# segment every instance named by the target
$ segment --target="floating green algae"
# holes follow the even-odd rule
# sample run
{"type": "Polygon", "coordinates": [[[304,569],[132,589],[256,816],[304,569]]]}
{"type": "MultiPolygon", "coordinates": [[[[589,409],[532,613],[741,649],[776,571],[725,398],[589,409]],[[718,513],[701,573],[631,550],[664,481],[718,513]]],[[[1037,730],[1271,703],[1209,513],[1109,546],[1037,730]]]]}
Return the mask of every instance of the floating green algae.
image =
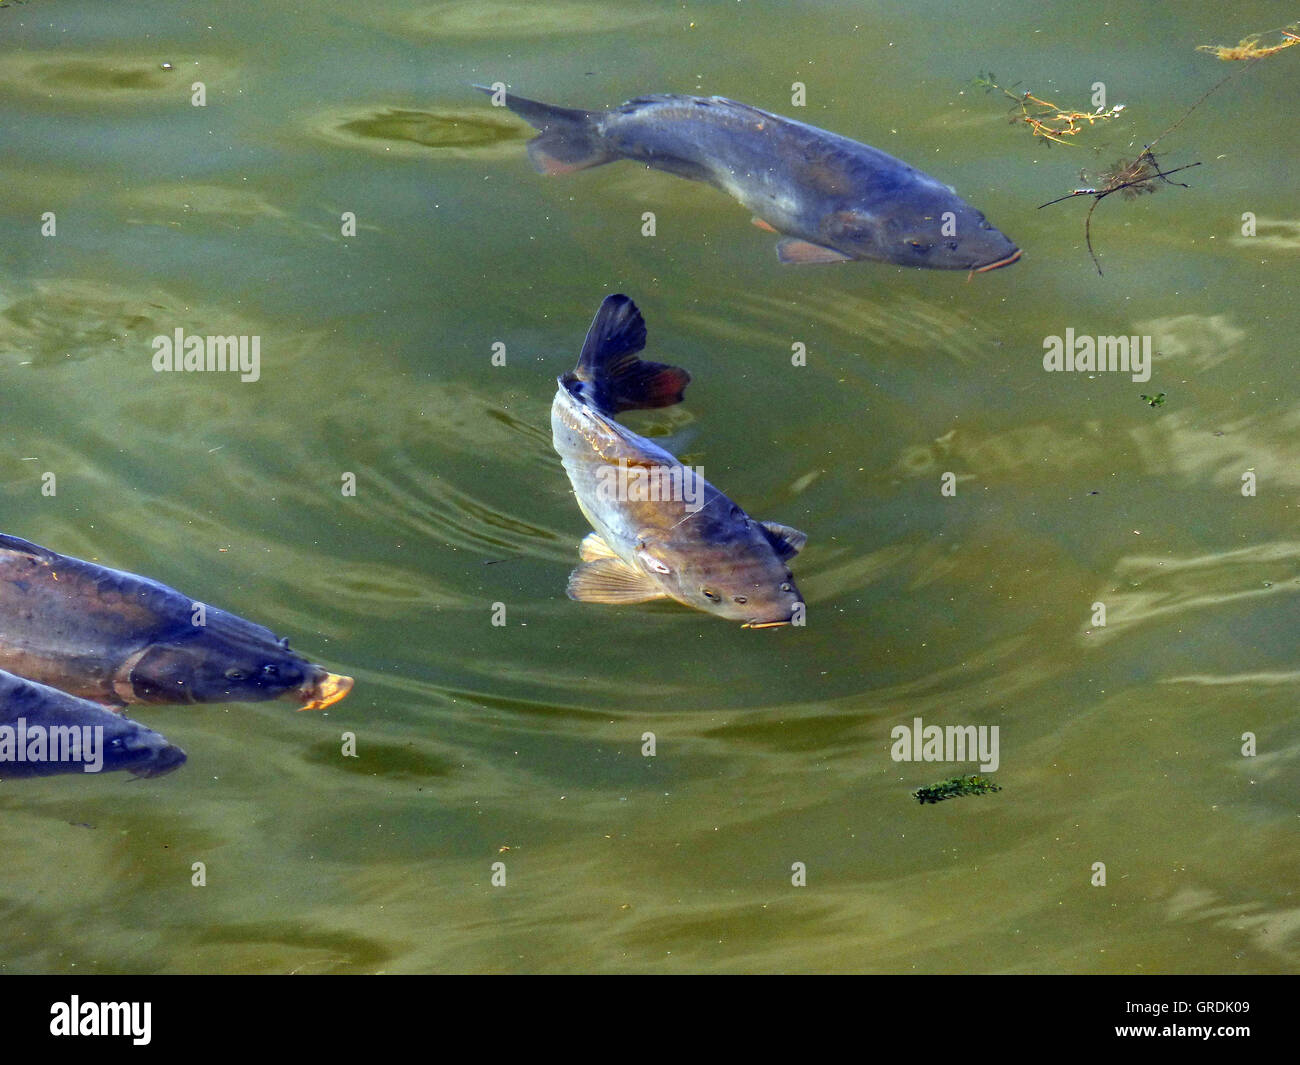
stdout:
{"type": "Polygon", "coordinates": [[[930,786],[917,789],[912,794],[922,805],[941,802],[947,799],[971,795],[982,795],[1003,790],[983,776],[973,775],[966,777],[953,777],[930,786]]]}

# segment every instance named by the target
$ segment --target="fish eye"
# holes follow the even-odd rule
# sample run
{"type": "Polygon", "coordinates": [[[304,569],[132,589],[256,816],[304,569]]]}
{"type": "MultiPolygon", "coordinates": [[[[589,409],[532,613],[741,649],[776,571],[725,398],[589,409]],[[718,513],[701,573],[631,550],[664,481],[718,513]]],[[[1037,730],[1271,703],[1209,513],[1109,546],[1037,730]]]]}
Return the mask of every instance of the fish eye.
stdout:
{"type": "Polygon", "coordinates": [[[274,665],[268,664],[263,666],[262,671],[263,675],[267,677],[275,677],[279,675],[279,669],[274,665]]]}
{"type": "Polygon", "coordinates": [[[791,592],[793,588],[790,582],[782,582],[779,587],[781,591],[786,592],[791,592]]]}
{"type": "Polygon", "coordinates": [[[717,593],[707,588],[701,588],[701,592],[706,598],[712,602],[721,602],[721,596],[717,593]]]}
{"type": "Polygon", "coordinates": [[[246,678],[246,674],[241,670],[233,667],[225,672],[225,677],[228,679],[238,681],[246,678]]]}
{"type": "Polygon", "coordinates": [[[733,599],[735,603],[744,605],[748,601],[746,596],[734,596],[733,599]]]}
{"type": "Polygon", "coordinates": [[[107,743],[108,748],[114,750],[123,750],[125,747],[125,743],[122,737],[115,737],[107,743]]]}

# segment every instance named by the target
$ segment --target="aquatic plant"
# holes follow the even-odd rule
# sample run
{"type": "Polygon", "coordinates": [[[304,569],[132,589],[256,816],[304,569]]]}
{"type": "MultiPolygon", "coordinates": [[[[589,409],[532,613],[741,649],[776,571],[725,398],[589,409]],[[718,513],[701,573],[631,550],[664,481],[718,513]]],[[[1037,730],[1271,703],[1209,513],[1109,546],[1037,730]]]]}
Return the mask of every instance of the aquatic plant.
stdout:
{"type": "Polygon", "coordinates": [[[993,783],[983,776],[972,775],[950,778],[930,786],[917,789],[911,793],[921,804],[933,804],[952,798],[970,795],[981,795],[1001,791],[1001,787],[993,783]]]}
{"type": "Polygon", "coordinates": [[[1220,60],[1229,61],[1255,60],[1275,54],[1300,42],[1300,23],[1277,30],[1252,34],[1242,39],[1237,46],[1207,45],[1199,45],[1196,50],[1215,54],[1220,60]],[[1261,47],[1258,42],[1267,33],[1280,33],[1283,39],[1278,43],[1261,47]]]}
{"type": "Polygon", "coordinates": [[[972,83],[988,92],[999,91],[1015,104],[1010,112],[1010,123],[1029,125],[1032,135],[1044,137],[1050,142],[1069,144],[1065,137],[1077,135],[1084,128],[1083,123],[1091,126],[1100,121],[1117,117],[1124,110],[1125,104],[1117,104],[1108,109],[1099,107],[1091,112],[1065,109],[1028,91],[1017,93],[997,83],[995,75],[991,72],[987,74],[981,73],[972,83]]]}

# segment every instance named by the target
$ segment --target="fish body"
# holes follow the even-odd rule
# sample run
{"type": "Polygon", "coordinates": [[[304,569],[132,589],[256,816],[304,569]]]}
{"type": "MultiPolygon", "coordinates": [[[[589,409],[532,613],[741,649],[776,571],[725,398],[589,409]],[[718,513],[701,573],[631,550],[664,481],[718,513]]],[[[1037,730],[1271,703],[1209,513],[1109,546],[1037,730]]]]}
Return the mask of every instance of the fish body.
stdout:
{"type": "Polygon", "coordinates": [[[155,777],[171,771],[187,761],[185,752],[154,731],[89,701],[0,670],[0,780],[67,773],[126,770],[138,777],[155,777]]]}
{"type": "Polygon", "coordinates": [[[308,701],[302,709],[321,709],[343,698],[353,686],[352,678],[331,673],[288,648],[287,639],[278,639],[269,629],[191,598],[157,581],[62,555],[16,537],[0,534],[0,669],[112,707],[140,703],[196,703],[300,698],[308,701]]]}
{"type": "Polygon", "coordinates": [[[606,297],[589,330],[576,370],[560,377],[552,409],[553,439],[580,507],[595,531],[581,543],[581,563],[571,574],[567,590],[572,599],[605,603],[635,603],[667,598],[755,628],[803,622],[804,604],[786,562],[807,542],[804,533],[777,523],[755,521],[721,492],[665,450],[617,422],[614,417],[623,410],[666,406],[679,402],[690,376],[682,369],[636,358],[645,345],[645,324],[634,303],[624,295],[606,297]]]}
{"type": "Polygon", "coordinates": [[[561,174],[626,159],[720,188],[748,208],[760,226],[786,236],[777,247],[781,260],[794,263],[870,260],[908,266],[981,272],[1016,262],[1021,253],[1014,243],[947,185],[883,151],[842,136],[726,98],[667,95],[642,96],[604,112],[555,107],[507,93],[503,103],[542,132],[528,144],[530,157],[540,173],[561,174]]]}

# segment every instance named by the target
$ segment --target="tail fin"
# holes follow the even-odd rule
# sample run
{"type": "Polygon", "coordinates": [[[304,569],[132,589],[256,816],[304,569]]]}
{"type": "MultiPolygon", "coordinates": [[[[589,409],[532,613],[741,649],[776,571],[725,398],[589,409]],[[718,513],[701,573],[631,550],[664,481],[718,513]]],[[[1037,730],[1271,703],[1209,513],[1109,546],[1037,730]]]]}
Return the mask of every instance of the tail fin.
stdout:
{"type": "Polygon", "coordinates": [[[643,360],[636,356],[646,345],[646,326],[638,309],[630,298],[620,294],[606,297],[591,324],[575,371],[565,378],[590,385],[584,391],[589,401],[599,409],[614,414],[631,409],[646,409],[670,406],[682,401],[684,389],[690,380],[689,372],[677,367],[643,360]]]}
{"type": "MultiPolygon", "coordinates": [[[[551,175],[568,173],[601,165],[618,158],[618,154],[607,149],[593,121],[595,113],[578,109],[561,108],[507,93],[504,98],[507,107],[542,132],[528,143],[528,153],[535,167],[540,173],[551,175]]],[[[477,89],[489,95],[494,95],[494,89],[476,85],[477,89]]]]}

